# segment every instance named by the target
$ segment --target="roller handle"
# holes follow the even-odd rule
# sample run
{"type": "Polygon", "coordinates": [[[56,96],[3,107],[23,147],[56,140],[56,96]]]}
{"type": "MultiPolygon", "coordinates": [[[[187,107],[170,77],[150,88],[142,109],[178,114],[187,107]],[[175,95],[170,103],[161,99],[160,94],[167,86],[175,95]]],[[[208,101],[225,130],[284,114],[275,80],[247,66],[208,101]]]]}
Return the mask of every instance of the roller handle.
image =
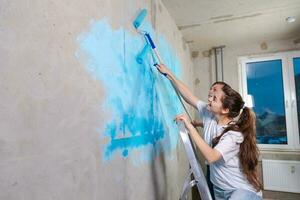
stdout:
{"type": "MultiPolygon", "coordinates": [[[[145,33],[145,37],[146,37],[148,42],[149,42],[151,47],[155,53],[160,63],[161,61],[162,63],[161,58],[159,54],[156,49],[156,47],[149,33],[145,33]]],[[[167,74],[165,73],[161,73],[166,77],[167,77],[167,74]]],[[[154,66],[157,67],[158,63],[155,63],[154,66]]]]}
{"type": "Polygon", "coordinates": [[[156,48],[156,47],[152,39],[149,34],[150,33],[145,33],[145,35],[150,44],[153,50],[154,49],[156,48]]]}
{"type": "Polygon", "coordinates": [[[159,62],[159,63],[163,63],[161,58],[152,39],[149,33],[146,33],[144,34],[146,39],[150,45],[154,52],[159,62]]]}

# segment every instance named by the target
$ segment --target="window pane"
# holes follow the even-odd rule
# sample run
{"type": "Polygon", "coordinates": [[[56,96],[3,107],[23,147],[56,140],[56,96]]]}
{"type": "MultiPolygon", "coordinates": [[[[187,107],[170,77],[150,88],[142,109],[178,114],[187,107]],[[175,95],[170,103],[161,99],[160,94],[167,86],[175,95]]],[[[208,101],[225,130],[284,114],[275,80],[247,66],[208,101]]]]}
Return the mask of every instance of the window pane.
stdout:
{"type": "MultiPolygon", "coordinates": [[[[295,79],[296,94],[297,104],[298,121],[299,134],[300,132],[300,59],[299,57],[297,58],[293,58],[294,73],[295,79]]],[[[299,135],[300,137],[300,134],[299,135]]]]}
{"type": "Polygon", "coordinates": [[[257,138],[257,144],[287,144],[287,140],[286,121],[285,117],[284,94],[282,74],[282,64],[281,60],[270,60],[272,61],[267,61],[248,63],[246,64],[247,84],[248,94],[252,95],[254,100],[254,107],[253,109],[256,114],[257,138]]]}

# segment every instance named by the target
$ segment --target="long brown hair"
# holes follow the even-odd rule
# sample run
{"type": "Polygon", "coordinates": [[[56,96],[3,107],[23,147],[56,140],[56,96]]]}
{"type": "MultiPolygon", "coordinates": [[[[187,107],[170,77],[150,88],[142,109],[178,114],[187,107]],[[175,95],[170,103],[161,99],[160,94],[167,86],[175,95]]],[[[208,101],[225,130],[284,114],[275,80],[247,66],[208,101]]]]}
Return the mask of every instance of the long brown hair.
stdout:
{"type": "Polygon", "coordinates": [[[224,130],[221,135],[218,136],[213,139],[213,147],[217,144],[222,136],[227,132],[231,130],[238,131],[242,133],[244,137],[244,141],[240,145],[239,158],[241,166],[243,172],[246,176],[248,181],[253,185],[256,190],[259,190],[263,187],[258,177],[257,167],[258,165],[258,160],[259,152],[258,148],[256,144],[256,123],[255,125],[256,118],[254,112],[249,108],[244,106],[245,103],[242,98],[240,94],[231,88],[230,86],[224,85],[222,88],[224,95],[221,100],[222,100],[223,108],[229,110],[228,117],[233,118],[240,116],[237,122],[229,124],[224,130]],[[240,113],[241,109],[243,111],[240,113]]]}

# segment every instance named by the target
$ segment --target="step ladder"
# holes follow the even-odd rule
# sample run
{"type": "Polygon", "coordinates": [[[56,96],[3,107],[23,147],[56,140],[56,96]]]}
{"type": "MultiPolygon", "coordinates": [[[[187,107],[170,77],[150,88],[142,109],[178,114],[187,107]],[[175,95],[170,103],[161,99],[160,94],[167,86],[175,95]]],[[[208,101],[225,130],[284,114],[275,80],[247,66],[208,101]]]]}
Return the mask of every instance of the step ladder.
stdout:
{"type": "Polygon", "coordinates": [[[190,138],[188,134],[188,130],[186,129],[184,123],[179,121],[178,126],[179,130],[182,141],[188,158],[189,164],[190,166],[188,175],[184,183],[181,194],[179,199],[181,200],[185,200],[187,199],[187,195],[191,188],[196,185],[202,200],[212,200],[212,199],[204,174],[200,165],[199,164],[195,155],[195,151],[191,142],[190,138]],[[190,178],[193,177],[193,179],[190,178]]]}
{"type": "MultiPolygon", "coordinates": [[[[181,194],[179,199],[181,200],[185,200],[187,199],[187,195],[191,188],[196,185],[199,193],[202,200],[212,200],[212,197],[205,177],[201,167],[198,162],[195,152],[194,143],[191,142],[191,139],[185,126],[183,122],[178,122],[178,126],[180,134],[186,153],[189,163],[190,169],[189,167],[189,172],[183,186],[181,194]]],[[[177,96],[187,115],[192,122],[192,118],[185,105],[179,92],[176,88],[172,82],[170,82],[177,96]]]]}
{"type": "MultiPolygon", "coordinates": [[[[191,141],[191,139],[185,126],[183,122],[178,122],[178,126],[180,134],[186,153],[189,162],[189,166],[190,166],[188,175],[184,183],[181,194],[179,199],[181,200],[185,200],[187,199],[187,195],[191,188],[196,185],[199,193],[202,200],[212,200],[212,197],[205,177],[201,167],[198,162],[197,158],[196,157],[194,145],[191,141]]],[[[185,105],[179,92],[176,88],[172,82],[170,82],[179,100],[190,120],[192,121],[192,118],[185,105]]]]}
{"type": "MultiPolygon", "coordinates": [[[[180,196],[180,200],[184,200],[187,199],[187,194],[190,189],[194,186],[196,185],[197,187],[202,200],[212,200],[212,198],[207,184],[206,179],[200,166],[196,158],[194,149],[187,131],[183,123],[179,122],[178,124],[181,138],[184,144],[185,149],[189,162],[190,167],[188,176],[187,177],[184,183],[181,195],[180,196]],[[193,176],[194,180],[191,180],[191,176],[193,176]]],[[[147,44],[151,45],[152,50],[151,53],[152,60],[155,67],[159,63],[163,63],[163,62],[149,33],[144,33],[144,34],[147,44]]],[[[185,106],[179,92],[171,81],[170,82],[175,92],[190,120],[192,120],[191,116],[185,106]]],[[[164,74],[162,74],[166,76],[168,75],[164,74]]]]}

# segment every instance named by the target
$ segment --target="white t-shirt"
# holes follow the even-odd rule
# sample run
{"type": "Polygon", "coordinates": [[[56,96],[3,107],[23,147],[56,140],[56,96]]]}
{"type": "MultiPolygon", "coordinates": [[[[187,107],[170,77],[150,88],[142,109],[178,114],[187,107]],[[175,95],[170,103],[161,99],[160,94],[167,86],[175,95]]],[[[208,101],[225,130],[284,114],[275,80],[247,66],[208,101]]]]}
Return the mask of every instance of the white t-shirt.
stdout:
{"type": "MultiPolygon", "coordinates": [[[[257,192],[253,186],[249,183],[245,175],[242,171],[240,167],[240,161],[238,156],[240,148],[240,144],[243,142],[244,138],[241,132],[233,131],[227,131],[221,138],[218,144],[214,148],[221,153],[222,157],[219,161],[210,164],[210,178],[212,183],[218,187],[224,190],[246,189],[254,192],[261,196],[261,192],[257,192]]],[[[221,134],[226,126],[222,126],[218,125],[216,119],[212,113],[207,109],[207,104],[201,101],[197,103],[199,113],[202,118],[204,125],[204,138],[207,143],[211,146],[211,142],[213,138],[221,134]]]]}

